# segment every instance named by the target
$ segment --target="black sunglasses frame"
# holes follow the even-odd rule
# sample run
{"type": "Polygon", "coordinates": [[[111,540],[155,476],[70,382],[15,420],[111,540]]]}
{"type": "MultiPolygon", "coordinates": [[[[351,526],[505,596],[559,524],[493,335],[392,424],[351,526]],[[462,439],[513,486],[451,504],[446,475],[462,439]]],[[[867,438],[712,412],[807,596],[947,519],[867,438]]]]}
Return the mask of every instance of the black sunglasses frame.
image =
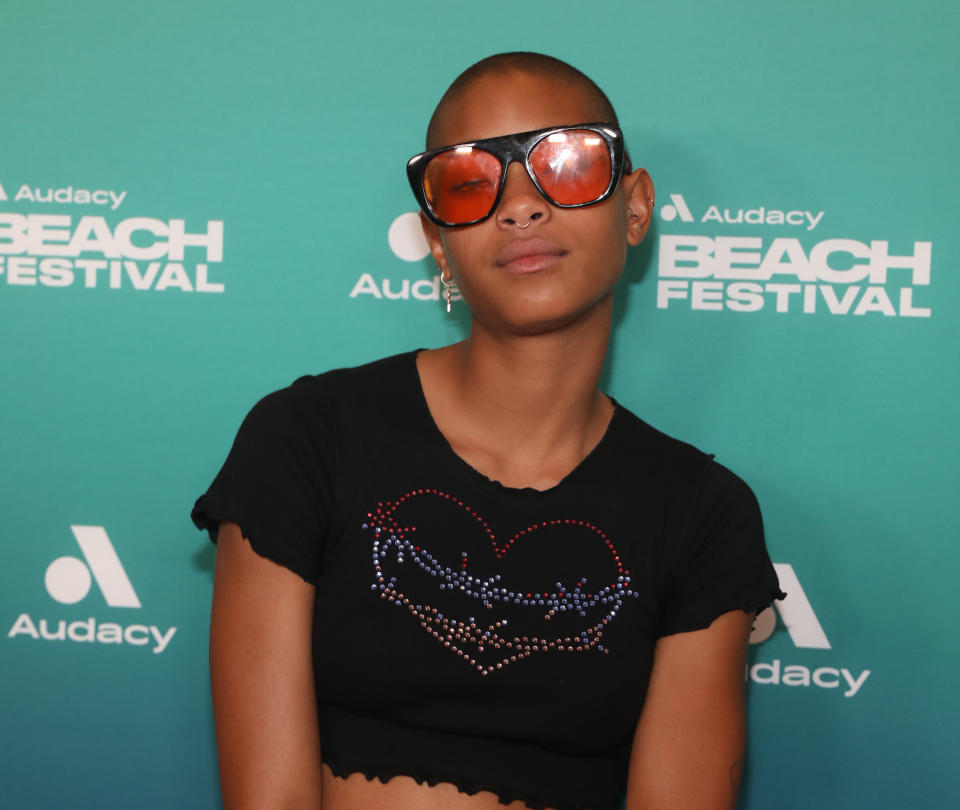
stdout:
{"type": "Polygon", "coordinates": [[[555,127],[518,133],[446,146],[416,155],[407,162],[407,175],[414,194],[425,215],[436,225],[449,228],[470,226],[485,221],[496,211],[501,199],[509,166],[514,161],[523,163],[531,180],[543,197],[554,206],[561,208],[578,208],[597,204],[611,196],[618,184],[624,169],[625,157],[624,139],[620,128],[607,123],[600,122],[555,127]],[[607,189],[597,198],[584,203],[564,204],[558,203],[549,196],[540,184],[531,168],[529,161],[531,151],[543,140],[551,135],[568,130],[586,130],[594,132],[601,136],[607,144],[611,161],[611,177],[607,189]],[[489,211],[482,217],[466,222],[448,222],[438,217],[431,208],[426,197],[424,182],[425,170],[431,159],[441,154],[462,147],[472,147],[488,153],[497,158],[501,166],[501,173],[496,195],[489,211]]]}

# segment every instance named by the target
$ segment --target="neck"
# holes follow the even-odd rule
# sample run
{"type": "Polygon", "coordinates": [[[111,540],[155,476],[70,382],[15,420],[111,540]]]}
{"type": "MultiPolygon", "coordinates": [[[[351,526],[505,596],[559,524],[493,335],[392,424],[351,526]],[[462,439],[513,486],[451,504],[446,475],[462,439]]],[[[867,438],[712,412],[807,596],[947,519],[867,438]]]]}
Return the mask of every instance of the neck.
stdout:
{"type": "Polygon", "coordinates": [[[468,339],[457,346],[458,362],[456,381],[459,397],[469,402],[481,404],[484,411],[490,410],[536,428],[554,420],[565,423],[586,418],[593,408],[598,394],[597,387],[608,346],[612,306],[596,306],[588,318],[583,318],[563,329],[539,335],[505,335],[492,332],[475,323],[468,339]]]}
{"type": "Polygon", "coordinates": [[[468,340],[420,357],[418,362],[425,395],[437,425],[456,452],[478,470],[506,485],[546,488],[563,478],[600,441],[612,413],[612,403],[596,389],[608,345],[613,297],[594,306],[588,315],[561,329],[538,335],[518,335],[492,331],[475,322],[468,340]]]}

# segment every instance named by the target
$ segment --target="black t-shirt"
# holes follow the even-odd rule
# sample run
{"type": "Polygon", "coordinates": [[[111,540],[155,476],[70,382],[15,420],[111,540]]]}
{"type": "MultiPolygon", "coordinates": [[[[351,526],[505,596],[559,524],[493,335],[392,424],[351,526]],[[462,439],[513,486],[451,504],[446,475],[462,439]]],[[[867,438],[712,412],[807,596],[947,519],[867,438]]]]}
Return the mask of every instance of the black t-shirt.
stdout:
{"type": "Polygon", "coordinates": [[[338,776],[356,772],[385,780],[402,773],[429,784],[449,781],[468,793],[490,789],[505,803],[519,798],[534,808],[620,808],[632,736],[643,704],[656,640],[664,635],[704,628],[725,611],[761,609],[781,594],[764,543],[760,512],[750,488],[711,457],[655,430],[618,404],[600,444],[565,478],[547,491],[508,488],[485,477],[456,455],[430,417],[417,374],[414,352],[362,366],[304,378],[258,402],[243,423],[225,464],[191,515],[214,538],[220,521],[236,521],[256,552],[287,567],[316,586],[313,653],[323,759],[338,776]]]}

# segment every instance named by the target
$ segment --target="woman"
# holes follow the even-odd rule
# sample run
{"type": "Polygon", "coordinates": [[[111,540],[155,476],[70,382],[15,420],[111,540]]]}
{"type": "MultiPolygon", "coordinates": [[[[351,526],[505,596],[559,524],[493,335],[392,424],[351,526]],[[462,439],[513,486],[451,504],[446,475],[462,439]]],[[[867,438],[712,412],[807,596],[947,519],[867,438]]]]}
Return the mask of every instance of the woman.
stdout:
{"type": "Polygon", "coordinates": [[[447,91],[429,124],[427,152],[411,160],[408,170],[431,249],[445,284],[456,283],[471,314],[471,336],[460,343],[303,379],[261,401],[244,422],[227,462],[192,516],[218,538],[211,634],[211,668],[223,797],[227,808],[581,808],[652,808],[730,808],[735,804],[745,737],[743,672],[752,615],[780,593],[764,545],[758,508],[747,486],[710,457],[649,427],[597,389],[610,333],[613,292],[630,246],[642,241],[652,217],[655,191],[646,171],[630,168],[611,104],[591,80],[566,64],[537,54],[502,54],[470,67],[447,91]]]}

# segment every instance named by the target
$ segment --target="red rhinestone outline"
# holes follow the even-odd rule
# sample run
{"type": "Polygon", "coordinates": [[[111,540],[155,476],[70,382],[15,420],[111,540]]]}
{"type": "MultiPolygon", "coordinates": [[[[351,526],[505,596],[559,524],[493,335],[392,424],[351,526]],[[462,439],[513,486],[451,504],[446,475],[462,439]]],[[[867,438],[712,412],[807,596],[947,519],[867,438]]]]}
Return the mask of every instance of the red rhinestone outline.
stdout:
{"type": "MultiPolygon", "coordinates": [[[[597,648],[603,636],[603,629],[616,615],[618,608],[614,607],[596,624],[588,628],[576,637],[567,636],[550,640],[538,637],[516,636],[509,638],[498,632],[507,622],[497,621],[482,629],[475,621],[465,622],[440,616],[438,608],[425,605],[418,609],[404,594],[386,582],[381,567],[375,556],[374,568],[378,579],[374,586],[380,590],[380,598],[406,608],[427,632],[484,676],[530,656],[536,651],[583,652],[597,648]],[[474,644],[480,653],[486,648],[505,649],[512,652],[490,666],[479,663],[457,644],[474,644]]],[[[375,549],[381,536],[385,531],[419,552],[421,548],[406,541],[406,533],[416,532],[416,526],[401,527],[395,520],[395,512],[400,505],[414,497],[432,495],[451,501],[473,517],[489,537],[497,559],[501,559],[519,537],[550,526],[575,525],[586,528],[600,537],[608,548],[624,581],[610,586],[626,595],[639,596],[629,589],[630,576],[612,542],[600,528],[588,521],[570,518],[545,520],[516,532],[504,546],[499,546],[494,533],[485,520],[460,498],[436,488],[418,488],[405,493],[394,501],[378,502],[375,512],[367,512],[368,521],[362,528],[375,530],[375,549]]],[[[551,608],[545,619],[557,612],[551,608]]],[[[609,648],[601,647],[602,652],[609,655],[609,648]]],[[[593,599],[594,594],[587,594],[587,599],[593,599]]]]}

